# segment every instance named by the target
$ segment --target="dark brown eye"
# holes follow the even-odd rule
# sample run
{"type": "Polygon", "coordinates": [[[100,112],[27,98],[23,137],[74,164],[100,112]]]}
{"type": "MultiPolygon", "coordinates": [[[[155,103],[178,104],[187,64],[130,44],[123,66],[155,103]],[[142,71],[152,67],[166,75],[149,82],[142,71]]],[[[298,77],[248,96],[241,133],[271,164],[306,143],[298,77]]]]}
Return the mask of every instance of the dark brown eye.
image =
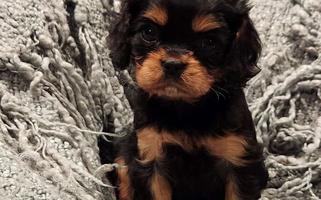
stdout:
{"type": "Polygon", "coordinates": [[[204,39],[202,43],[202,47],[204,48],[211,49],[215,49],[217,44],[215,40],[213,39],[207,38],[209,39],[204,39]]]}
{"type": "Polygon", "coordinates": [[[158,30],[156,26],[148,25],[149,26],[145,26],[142,30],[142,37],[145,41],[150,42],[157,40],[159,34],[158,30]]]}

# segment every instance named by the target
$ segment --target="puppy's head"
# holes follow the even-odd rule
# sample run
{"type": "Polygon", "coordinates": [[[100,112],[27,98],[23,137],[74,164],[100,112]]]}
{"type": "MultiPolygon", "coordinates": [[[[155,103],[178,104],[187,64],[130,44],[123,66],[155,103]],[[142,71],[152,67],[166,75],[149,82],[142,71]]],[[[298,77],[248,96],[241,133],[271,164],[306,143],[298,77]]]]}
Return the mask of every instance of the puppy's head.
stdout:
{"type": "Polygon", "coordinates": [[[151,95],[155,95],[166,99],[181,100],[192,102],[212,91],[215,86],[224,83],[241,87],[250,78],[255,74],[256,64],[261,49],[258,35],[248,15],[250,9],[246,0],[124,0],[119,18],[110,34],[109,46],[113,63],[116,68],[124,69],[129,66],[135,69],[135,78],[139,87],[151,95]]]}

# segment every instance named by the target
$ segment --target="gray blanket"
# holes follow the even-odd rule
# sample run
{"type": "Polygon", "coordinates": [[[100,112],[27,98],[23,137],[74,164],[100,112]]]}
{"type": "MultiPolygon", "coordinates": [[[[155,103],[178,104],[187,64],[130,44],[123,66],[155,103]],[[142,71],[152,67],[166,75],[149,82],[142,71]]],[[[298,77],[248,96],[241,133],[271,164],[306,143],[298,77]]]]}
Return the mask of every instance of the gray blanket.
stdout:
{"type": "MultiPolygon", "coordinates": [[[[115,199],[112,187],[103,174],[113,169],[113,165],[101,165],[98,154],[97,137],[107,135],[119,138],[132,123],[133,116],[119,81],[131,81],[126,71],[118,73],[112,68],[106,46],[110,16],[119,3],[106,0],[14,0],[0,0],[0,199],[69,199],[115,199]],[[110,133],[102,132],[104,126],[110,133]]],[[[261,35],[264,50],[259,65],[262,70],[260,74],[250,81],[246,91],[250,108],[257,128],[258,138],[266,147],[267,164],[270,174],[268,189],[264,191],[262,199],[320,199],[321,193],[320,141],[321,135],[321,62],[319,58],[321,50],[321,2],[317,0],[253,0],[254,7],[251,14],[261,35]]]]}

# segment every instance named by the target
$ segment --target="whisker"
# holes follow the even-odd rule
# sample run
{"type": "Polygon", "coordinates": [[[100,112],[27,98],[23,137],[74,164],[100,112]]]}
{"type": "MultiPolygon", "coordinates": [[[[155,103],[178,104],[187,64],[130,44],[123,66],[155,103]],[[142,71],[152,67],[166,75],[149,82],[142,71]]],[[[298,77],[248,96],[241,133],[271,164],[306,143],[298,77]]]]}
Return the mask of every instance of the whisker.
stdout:
{"type": "Polygon", "coordinates": [[[227,90],[221,87],[215,85],[213,86],[224,91],[227,93],[229,93],[227,90]]]}
{"type": "Polygon", "coordinates": [[[223,92],[228,95],[229,98],[230,96],[229,90],[228,92],[226,89],[225,89],[221,87],[214,85],[215,88],[219,89],[223,92]]]}
{"type": "Polygon", "coordinates": [[[226,96],[222,93],[218,91],[216,92],[222,95],[220,96],[224,96],[222,97],[226,100],[227,99],[226,96]]]}
{"type": "Polygon", "coordinates": [[[219,100],[220,100],[219,95],[217,91],[211,87],[209,88],[213,91],[214,91],[218,99],[219,100]]]}

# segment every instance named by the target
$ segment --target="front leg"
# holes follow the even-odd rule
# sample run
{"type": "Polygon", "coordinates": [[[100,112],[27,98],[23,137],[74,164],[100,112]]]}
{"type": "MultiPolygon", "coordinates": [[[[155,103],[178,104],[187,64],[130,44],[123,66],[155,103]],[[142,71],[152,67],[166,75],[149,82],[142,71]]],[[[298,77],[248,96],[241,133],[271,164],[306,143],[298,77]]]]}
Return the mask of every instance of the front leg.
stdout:
{"type": "Polygon", "coordinates": [[[236,179],[238,183],[238,187],[240,194],[241,199],[252,200],[258,200],[261,196],[261,191],[266,187],[268,179],[268,173],[264,163],[264,159],[262,151],[262,146],[256,143],[247,145],[247,153],[245,157],[242,158],[248,163],[244,166],[234,166],[233,169],[236,179]]]}
{"type": "Polygon", "coordinates": [[[172,200],[172,190],[166,174],[164,171],[164,167],[162,161],[164,159],[163,150],[163,144],[164,136],[151,128],[147,128],[133,133],[131,137],[127,137],[126,142],[122,142],[120,156],[126,157],[125,161],[122,157],[120,157],[114,161],[119,164],[128,167],[117,170],[118,178],[117,186],[119,189],[119,200],[172,200]]]}
{"type": "Polygon", "coordinates": [[[168,181],[163,176],[160,170],[157,170],[157,166],[156,162],[151,163],[147,165],[148,164],[139,164],[139,160],[135,165],[134,169],[135,167],[136,172],[130,173],[130,166],[126,165],[124,160],[120,157],[115,160],[115,162],[122,166],[127,166],[123,168],[117,169],[118,180],[117,181],[117,186],[119,190],[119,200],[134,200],[138,199],[147,200],[147,198],[151,200],[171,200],[172,193],[170,185],[168,181]],[[141,183],[140,189],[143,184],[147,185],[150,195],[146,195],[146,190],[137,189],[135,190],[134,186],[135,186],[134,182],[136,182],[136,186],[141,183]],[[150,176],[144,176],[144,174],[150,174],[145,172],[151,172],[153,174],[150,176]],[[134,174],[134,177],[131,177],[130,174],[134,174]]]}
{"type": "Polygon", "coordinates": [[[156,171],[158,170],[154,171],[152,177],[150,181],[150,191],[154,200],[171,200],[172,198],[172,192],[171,187],[169,183],[166,179],[166,178],[161,175],[162,174],[156,171]]]}
{"type": "Polygon", "coordinates": [[[132,185],[131,179],[129,175],[129,171],[128,166],[126,166],[125,160],[121,157],[119,157],[115,159],[115,163],[119,164],[120,166],[124,166],[124,168],[121,168],[117,169],[117,175],[118,179],[116,184],[118,188],[119,192],[118,197],[119,200],[134,200],[133,196],[134,192],[132,185]]]}
{"type": "Polygon", "coordinates": [[[227,178],[226,176],[225,193],[225,200],[241,200],[240,195],[239,187],[235,177],[234,175],[230,174],[227,178]]]}
{"type": "Polygon", "coordinates": [[[162,162],[165,156],[163,150],[164,138],[164,134],[158,132],[153,128],[146,128],[136,132],[137,134],[138,158],[136,158],[136,162],[141,166],[141,168],[149,169],[151,176],[148,177],[149,189],[153,200],[172,200],[172,190],[170,185],[166,177],[166,174],[162,168],[163,163],[162,162]]]}
{"type": "Polygon", "coordinates": [[[257,141],[233,134],[229,134],[225,136],[216,138],[211,137],[201,140],[200,145],[204,147],[212,156],[220,158],[226,162],[227,176],[223,178],[225,179],[225,200],[256,200],[260,198],[261,190],[265,188],[268,176],[263,160],[264,160],[263,156],[262,147],[257,142],[257,141]]]}

